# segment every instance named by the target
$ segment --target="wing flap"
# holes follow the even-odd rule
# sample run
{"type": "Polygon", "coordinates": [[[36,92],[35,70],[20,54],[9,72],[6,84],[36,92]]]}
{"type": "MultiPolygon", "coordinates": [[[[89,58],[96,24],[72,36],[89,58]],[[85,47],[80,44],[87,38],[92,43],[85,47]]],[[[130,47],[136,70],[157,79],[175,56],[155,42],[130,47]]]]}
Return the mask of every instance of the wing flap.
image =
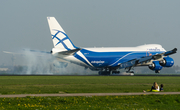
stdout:
{"type": "Polygon", "coordinates": [[[138,63],[142,63],[152,59],[154,57],[152,56],[149,56],[141,58],[138,60],[138,63]]]}
{"type": "Polygon", "coordinates": [[[135,65],[136,65],[138,60],[136,59],[126,62],[120,64],[120,68],[124,68],[131,67],[135,65]]]}

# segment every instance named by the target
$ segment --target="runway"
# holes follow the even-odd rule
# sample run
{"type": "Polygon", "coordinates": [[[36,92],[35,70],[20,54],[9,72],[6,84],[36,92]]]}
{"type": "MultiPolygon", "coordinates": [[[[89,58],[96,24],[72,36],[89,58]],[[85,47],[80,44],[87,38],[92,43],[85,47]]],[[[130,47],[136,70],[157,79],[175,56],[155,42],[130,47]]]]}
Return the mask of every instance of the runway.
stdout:
{"type": "Polygon", "coordinates": [[[8,98],[23,97],[31,96],[34,97],[45,97],[49,96],[50,98],[50,96],[57,97],[67,97],[82,96],[114,96],[129,95],[148,95],[152,94],[161,95],[167,95],[180,94],[180,92],[144,92],[146,93],[142,92],[138,92],[140,93],[77,93],[61,94],[20,94],[4,95],[0,95],[0,98],[8,98]]]}

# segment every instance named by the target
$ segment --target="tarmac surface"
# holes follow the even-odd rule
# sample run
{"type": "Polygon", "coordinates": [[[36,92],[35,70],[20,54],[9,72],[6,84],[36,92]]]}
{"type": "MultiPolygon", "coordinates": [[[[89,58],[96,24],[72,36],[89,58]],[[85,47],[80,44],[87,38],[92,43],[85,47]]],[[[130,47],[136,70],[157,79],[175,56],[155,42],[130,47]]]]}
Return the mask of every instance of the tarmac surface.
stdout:
{"type": "Polygon", "coordinates": [[[50,96],[59,97],[63,97],[78,96],[114,96],[129,95],[148,95],[152,94],[161,95],[168,95],[172,94],[170,95],[176,94],[180,94],[180,92],[141,92],[137,93],[77,93],[61,94],[20,94],[4,95],[0,95],[0,98],[8,98],[21,97],[25,97],[29,96],[36,97],[45,97],[50,96]]]}

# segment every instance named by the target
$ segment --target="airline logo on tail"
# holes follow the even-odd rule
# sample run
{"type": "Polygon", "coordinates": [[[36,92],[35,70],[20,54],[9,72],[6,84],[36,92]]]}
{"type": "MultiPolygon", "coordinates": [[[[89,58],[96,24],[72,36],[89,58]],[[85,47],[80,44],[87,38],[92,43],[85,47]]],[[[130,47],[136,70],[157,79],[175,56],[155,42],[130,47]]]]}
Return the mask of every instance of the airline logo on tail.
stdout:
{"type": "Polygon", "coordinates": [[[52,35],[52,39],[56,39],[55,38],[59,41],[54,45],[57,46],[59,44],[63,45],[65,49],[70,50],[72,49],[68,48],[66,44],[65,43],[66,39],[67,40],[70,42],[68,37],[67,34],[64,33],[64,32],[57,30],[53,30],[58,32],[55,33],[55,35],[52,35]],[[65,37],[61,39],[58,37],[56,36],[59,34],[63,34],[65,37]]]}
{"type": "Polygon", "coordinates": [[[48,17],[48,19],[47,17],[48,21],[52,37],[53,43],[55,48],[59,48],[67,50],[77,49],[77,48],[71,41],[65,32],[54,17],[48,17]]]}

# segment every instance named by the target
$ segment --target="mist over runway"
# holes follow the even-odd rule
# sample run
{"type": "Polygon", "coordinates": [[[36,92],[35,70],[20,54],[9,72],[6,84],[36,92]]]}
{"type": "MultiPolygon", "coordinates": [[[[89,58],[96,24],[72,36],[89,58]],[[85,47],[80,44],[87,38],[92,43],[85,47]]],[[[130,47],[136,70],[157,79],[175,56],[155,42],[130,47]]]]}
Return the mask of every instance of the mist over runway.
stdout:
{"type": "Polygon", "coordinates": [[[11,74],[16,75],[86,75],[97,74],[97,72],[96,71],[92,71],[89,69],[85,69],[84,67],[68,62],[59,62],[54,56],[47,52],[48,53],[36,50],[38,51],[33,51],[29,49],[25,49],[21,50],[13,52],[6,52],[11,55],[8,56],[12,59],[12,73],[8,73],[11,75],[11,74]],[[17,56],[17,60],[16,58],[17,56]]]}

